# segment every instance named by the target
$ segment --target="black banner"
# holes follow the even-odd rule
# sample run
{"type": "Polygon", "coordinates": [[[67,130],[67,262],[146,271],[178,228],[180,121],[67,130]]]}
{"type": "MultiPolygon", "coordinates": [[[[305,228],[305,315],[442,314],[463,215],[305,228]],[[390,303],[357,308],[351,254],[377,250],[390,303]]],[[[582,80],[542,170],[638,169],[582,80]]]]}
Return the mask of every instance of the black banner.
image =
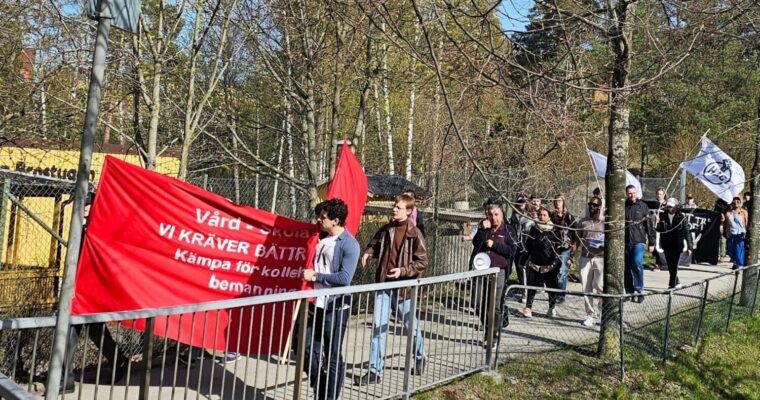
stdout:
{"type": "Polygon", "coordinates": [[[719,253],[721,236],[720,231],[721,218],[720,214],[711,210],[697,208],[692,210],[681,210],[688,219],[695,248],[692,255],[692,263],[708,263],[714,265],[718,264],[719,253]]]}
{"type": "MultiPolygon", "coordinates": [[[[712,210],[702,209],[680,209],[689,224],[689,229],[692,235],[694,246],[694,250],[691,259],[685,254],[681,256],[680,265],[688,265],[691,263],[708,263],[714,265],[718,264],[720,244],[720,227],[721,219],[720,214],[712,210]]],[[[656,233],[656,248],[661,255],[663,253],[659,243],[659,233],[656,233]]],[[[663,256],[659,258],[661,265],[665,268],[666,264],[663,256]]],[[[660,218],[664,217],[664,210],[660,210],[660,218]]],[[[650,212],[656,212],[656,209],[650,209],[650,212]]]]}

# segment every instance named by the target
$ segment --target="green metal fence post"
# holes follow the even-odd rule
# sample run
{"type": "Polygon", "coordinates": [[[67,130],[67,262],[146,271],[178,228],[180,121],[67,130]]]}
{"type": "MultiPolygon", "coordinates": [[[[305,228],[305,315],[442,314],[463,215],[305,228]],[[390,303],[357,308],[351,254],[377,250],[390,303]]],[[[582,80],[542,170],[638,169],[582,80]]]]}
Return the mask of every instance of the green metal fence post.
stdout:
{"type": "Polygon", "coordinates": [[[663,341],[663,348],[662,357],[664,363],[667,359],[669,334],[672,305],[672,291],[668,291],[668,300],[667,304],[665,325],[663,341]]]}
{"type": "Polygon", "coordinates": [[[734,282],[729,308],[727,317],[725,330],[728,331],[730,325],[736,293],[736,289],[740,270],[736,270],[734,274],[735,277],[734,282]]]}

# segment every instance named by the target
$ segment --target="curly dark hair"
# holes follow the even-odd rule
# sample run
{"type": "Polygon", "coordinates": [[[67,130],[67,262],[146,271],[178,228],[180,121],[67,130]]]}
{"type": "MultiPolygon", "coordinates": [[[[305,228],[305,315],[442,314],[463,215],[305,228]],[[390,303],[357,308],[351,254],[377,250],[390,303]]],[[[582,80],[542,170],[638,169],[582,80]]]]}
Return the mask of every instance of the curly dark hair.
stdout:
{"type": "Polygon", "coordinates": [[[330,199],[320,203],[315,206],[315,215],[320,216],[323,210],[329,219],[338,219],[338,223],[340,226],[344,226],[347,218],[348,210],[347,206],[342,200],[338,199],[330,199]]]}

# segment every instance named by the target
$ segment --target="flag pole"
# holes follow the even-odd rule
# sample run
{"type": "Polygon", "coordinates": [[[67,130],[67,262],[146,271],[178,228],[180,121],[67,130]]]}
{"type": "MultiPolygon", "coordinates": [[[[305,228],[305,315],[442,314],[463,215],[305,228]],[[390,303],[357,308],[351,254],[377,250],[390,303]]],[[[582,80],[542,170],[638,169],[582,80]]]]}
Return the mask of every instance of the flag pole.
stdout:
{"type": "Polygon", "coordinates": [[[587,145],[585,138],[583,138],[584,148],[585,146],[587,156],[591,164],[592,169],[597,185],[597,187],[601,190],[599,191],[604,190],[605,193],[606,191],[606,186],[603,190],[601,187],[597,173],[596,166],[590,153],[590,150],[587,145]]]}

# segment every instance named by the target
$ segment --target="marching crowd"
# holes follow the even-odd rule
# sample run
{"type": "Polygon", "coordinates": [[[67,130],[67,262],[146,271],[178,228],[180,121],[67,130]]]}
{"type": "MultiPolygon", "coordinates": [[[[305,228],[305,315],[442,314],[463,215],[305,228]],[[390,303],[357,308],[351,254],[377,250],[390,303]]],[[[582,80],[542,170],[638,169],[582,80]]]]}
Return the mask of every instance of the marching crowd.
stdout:
{"type": "MultiPolygon", "coordinates": [[[[551,208],[535,195],[518,198],[508,219],[505,204],[495,198],[483,203],[484,217],[461,239],[472,242],[471,269],[482,265],[500,270],[494,281],[498,304],[492,338],[486,337],[484,344],[496,347],[502,327],[508,324],[508,312],[503,312],[507,285],[514,271],[518,284],[564,290],[577,252],[579,277],[583,293],[603,293],[605,235],[604,202],[597,188],[590,197],[583,217],[574,215],[567,209],[565,197],[560,193],[551,199],[551,208]]],[[[391,221],[380,228],[364,248],[343,228],[348,210],[341,200],[329,200],[318,205],[315,211],[323,236],[317,247],[314,271],[305,271],[302,279],[315,282],[315,288],[349,285],[356,268],[365,268],[369,259],[377,259],[375,282],[422,278],[428,263],[422,215],[416,211],[414,192],[406,192],[395,199],[391,221]]],[[[683,211],[698,208],[690,194],[682,206],[661,187],[656,192],[656,209],[641,200],[635,185],[626,186],[625,218],[625,253],[624,286],[629,300],[640,303],[644,301],[644,252],[650,252],[655,260],[654,271],[666,265],[669,275],[668,288],[679,288],[678,267],[683,252],[691,257],[694,245],[687,217],[683,211]],[[659,247],[655,241],[659,232],[659,247]]],[[[345,374],[342,354],[330,349],[340,349],[350,311],[350,295],[320,300],[310,304],[308,327],[321,327],[319,332],[307,331],[307,341],[310,345],[305,368],[316,397],[334,399],[339,396],[345,374]]],[[[403,289],[387,289],[375,293],[369,372],[354,379],[354,384],[360,386],[381,382],[386,338],[391,311],[403,322],[405,330],[412,329],[414,362],[411,373],[418,376],[425,371],[425,354],[423,337],[411,310],[410,292],[403,289]]],[[[735,198],[733,204],[721,212],[722,229],[734,268],[744,265],[745,238],[751,201],[735,198]]],[[[484,328],[487,324],[488,288],[473,289],[473,302],[484,328]]],[[[585,318],[581,323],[585,326],[595,326],[600,318],[600,305],[587,295],[584,299],[585,318]]],[[[514,300],[525,305],[520,311],[525,318],[532,318],[536,290],[530,289],[524,297],[521,290],[510,294],[514,300]]],[[[561,292],[549,291],[547,318],[555,317],[555,308],[566,300],[561,292]]]]}
{"type": "MultiPolygon", "coordinates": [[[[596,188],[582,217],[574,215],[567,210],[565,197],[560,193],[551,199],[551,208],[535,195],[517,198],[509,220],[504,204],[495,198],[483,204],[484,217],[462,239],[472,241],[471,268],[476,268],[476,258],[491,268],[500,269],[494,281],[498,303],[492,338],[486,337],[485,345],[496,346],[501,328],[508,324],[508,313],[504,313],[505,289],[514,271],[518,284],[564,290],[577,252],[580,282],[584,293],[603,292],[605,226],[604,201],[596,188]]],[[[369,259],[376,259],[375,281],[381,283],[422,277],[428,265],[423,216],[416,208],[414,192],[408,191],[395,198],[391,221],[381,227],[363,249],[358,241],[344,228],[348,211],[346,204],[338,199],[324,201],[315,207],[316,222],[322,232],[315,253],[313,270],[304,270],[300,279],[313,283],[315,289],[350,286],[357,268],[366,268],[369,259]]],[[[681,209],[697,208],[690,194],[681,208],[675,198],[667,198],[663,188],[657,190],[657,209],[650,210],[633,185],[626,187],[625,220],[625,291],[633,302],[644,302],[643,258],[645,250],[654,254],[657,266],[667,265],[670,276],[668,288],[679,288],[678,263],[684,250],[690,255],[694,247],[687,219],[681,209]],[[655,253],[655,231],[660,233],[659,246],[663,254],[655,253]]],[[[309,303],[305,330],[307,347],[304,369],[317,399],[339,399],[345,375],[345,362],[340,351],[351,311],[351,294],[320,297],[309,303]]],[[[425,348],[423,338],[412,309],[410,290],[402,288],[376,291],[368,373],[354,378],[354,385],[362,386],[381,382],[384,368],[384,352],[391,311],[403,323],[405,331],[413,330],[413,375],[419,375],[425,372],[425,348]]],[[[736,267],[744,264],[745,238],[751,200],[735,198],[733,203],[720,210],[727,244],[727,252],[736,267]]],[[[91,328],[90,332],[106,334],[105,338],[91,335],[96,342],[104,341],[104,352],[120,372],[127,358],[119,351],[106,329],[91,328]]],[[[484,328],[487,324],[488,290],[474,290],[473,302],[484,328]]],[[[525,302],[520,314],[531,319],[536,290],[528,290],[524,298],[522,290],[512,293],[516,302],[525,302]]],[[[599,318],[599,306],[590,297],[584,297],[585,318],[581,323],[586,326],[594,326],[599,318]]],[[[561,292],[550,292],[547,318],[555,317],[555,308],[565,300],[561,292]]],[[[62,389],[67,392],[73,391],[73,379],[67,380],[62,389]]],[[[71,378],[71,360],[67,360],[67,376],[71,378]]],[[[228,352],[227,357],[233,360],[239,355],[228,352]]]]}

